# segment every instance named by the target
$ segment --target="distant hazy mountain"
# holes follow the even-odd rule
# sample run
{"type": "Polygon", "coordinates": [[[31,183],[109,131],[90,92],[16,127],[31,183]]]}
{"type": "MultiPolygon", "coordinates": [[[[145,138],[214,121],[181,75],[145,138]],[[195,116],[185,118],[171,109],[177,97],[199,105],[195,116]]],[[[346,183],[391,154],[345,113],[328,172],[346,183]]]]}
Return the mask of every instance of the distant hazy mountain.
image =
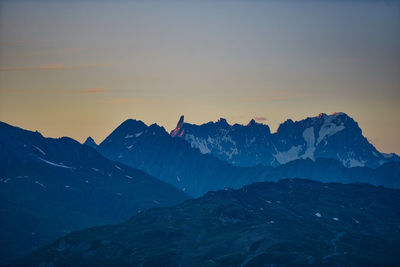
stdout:
{"type": "Polygon", "coordinates": [[[29,252],[34,249],[49,243],[71,231],[96,225],[120,222],[126,220],[138,212],[150,207],[176,204],[188,198],[183,192],[140,171],[133,169],[122,164],[110,161],[91,148],[65,137],[59,139],[45,138],[38,132],[31,132],[0,122],[0,264],[4,263],[29,252]]]}
{"type": "Polygon", "coordinates": [[[203,154],[212,154],[222,160],[238,166],[253,166],[259,164],[270,166],[275,166],[299,159],[333,158],[339,161],[346,167],[366,167],[376,168],[387,162],[396,161],[400,159],[397,155],[381,153],[362,135],[362,131],[354,120],[344,113],[335,113],[331,115],[322,114],[318,116],[295,122],[288,120],[280,125],[276,133],[271,134],[267,125],[257,123],[253,120],[247,125],[229,125],[225,119],[200,125],[185,123],[182,116],[175,129],[171,132],[171,136],[183,138],[190,143],[192,147],[197,148],[203,154]]]}
{"type": "Polygon", "coordinates": [[[177,206],[168,208],[154,208],[137,215],[126,223],[97,227],[70,234],[65,237],[17,262],[12,266],[247,266],[397,266],[400,261],[400,230],[400,191],[363,184],[326,184],[305,180],[282,180],[277,183],[257,183],[238,190],[227,190],[211,192],[199,199],[189,200],[177,206]]]}
{"type": "MultiPolygon", "coordinates": [[[[251,167],[237,167],[218,159],[211,154],[205,154],[193,147],[182,138],[175,138],[168,134],[165,129],[155,124],[148,126],[141,121],[133,120],[127,120],[114,130],[98,147],[98,151],[109,158],[142,170],[162,180],[171,184],[192,196],[198,197],[210,190],[222,189],[226,187],[238,188],[250,183],[260,181],[268,181],[286,178],[307,178],[322,181],[333,181],[346,183],[351,182],[367,182],[378,185],[384,185],[394,187],[400,187],[400,178],[395,170],[400,170],[400,163],[394,163],[389,166],[383,165],[388,171],[384,172],[379,168],[374,170],[366,167],[346,168],[338,161],[334,159],[318,158],[314,161],[310,159],[299,159],[274,167],[260,165],[251,167]]],[[[266,126],[259,125],[260,129],[266,126]]],[[[248,126],[238,126],[244,128],[248,126]]]]}

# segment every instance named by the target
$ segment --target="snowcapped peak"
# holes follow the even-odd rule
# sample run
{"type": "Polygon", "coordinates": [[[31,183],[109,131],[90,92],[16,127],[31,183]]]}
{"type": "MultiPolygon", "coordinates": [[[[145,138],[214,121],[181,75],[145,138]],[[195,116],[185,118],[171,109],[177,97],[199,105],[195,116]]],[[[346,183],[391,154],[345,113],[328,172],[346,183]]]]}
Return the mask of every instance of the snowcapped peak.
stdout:
{"type": "Polygon", "coordinates": [[[335,113],[331,113],[330,116],[338,116],[343,115],[347,116],[347,114],[342,112],[333,112],[335,113]]]}
{"type": "Polygon", "coordinates": [[[320,114],[316,117],[312,117],[313,120],[314,118],[314,122],[320,121],[320,122],[324,124],[328,123],[332,123],[337,125],[344,124],[353,124],[354,122],[354,120],[349,116],[345,113],[341,112],[335,112],[328,115],[326,113],[322,113],[320,114]]]}
{"type": "Polygon", "coordinates": [[[331,118],[336,118],[342,116],[349,117],[346,113],[342,112],[334,112],[328,115],[325,113],[320,113],[317,117],[321,119],[321,118],[324,119],[329,118],[333,119],[331,118]]]}

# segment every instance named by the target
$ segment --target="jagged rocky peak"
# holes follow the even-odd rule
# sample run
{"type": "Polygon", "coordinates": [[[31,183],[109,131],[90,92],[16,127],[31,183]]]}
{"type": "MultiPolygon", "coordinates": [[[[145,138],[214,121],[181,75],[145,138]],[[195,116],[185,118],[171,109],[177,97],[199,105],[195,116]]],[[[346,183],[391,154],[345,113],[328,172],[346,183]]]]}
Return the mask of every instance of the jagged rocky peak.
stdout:
{"type": "Polygon", "coordinates": [[[184,120],[184,115],[181,115],[176,127],[171,133],[172,138],[173,137],[182,136],[184,131],[182,128],[183,128],[184,120]]]}
{"type": "Polygon", "coordinates": [[[117,127],[99,146],[99,148],[101,148],[105,146],[105,145],[118,140],[123,140],[140,136],[148,127],[145,123],[139,120],[129,119],[127,120],[126,120],[117,127]]]}
{"type": "Polygon", "coordinates": [[[143,121],[134,119],[128,119],[122,123],[119,127],[124,128],[128,128],[132,129],[139,128],[147,127],[147,126],[143,121]]]}
{"type": "Polygon", "coordinates": [[[158,123],[154,123],[150,125],[146,131],[147,134],[153,134],[151,135],[157,134],[162,135],[167,134],[168,136],[168,134],[164,127],[157,124],[158,123]]]}
{"type": "Polygon", "coordinates": [[[129,119],[125,121],[119,126],[117,128],[114,132],[119,133],[124,135],[126,134],[130,135],[138,133],[143,131],[149,127],[142,121],[140,120],[131,119],[129,119]]]}
{"type": "Polygon", "coordinates": [[[251,126],[249,127],[254,126],[258,126],[269,127],[268,125],[261,122],[257,122],[257,120],[255,119],[251,119],[247,125],[245,126],[251,126]]]}
{"type": "Polygon", "coordinates": [[[293,120],[291,119],[287,119],[286,121],[280,124],[276,132],[277,133],[279,133],[283,131],[287,128],[294,124],[293,120]]]}
{"type": "Polygon", "coordinates": [[[327,119],[345,119],[345,120],[349,119],[353,120],[352,118],[345,113],[343,112],[335,112],[328,115],[324,113],[319,114],[317,117],[317,118],[326,120],[327,119]]]}
{"type": "Polygon", "coordinates": [[[230,126],[227,121],[226,119],[221,117],[216,123],[217,124],[224,126],[230,126]]]}
{"type": "Polygon", "coordinates": [[[327,115],[325,114],[321,120],[320,118],[320,121],[323,127],[326,127],[331,128],[332,126],[337,127],[344,127],[348,129],[351,129],[351,131],[354,131],[354,134],[362,134],[362,131],[358,124],[353,118],[342,112],[337,112],[327,115]]]}
{"type": "Polygon", "coordinates": [[[90,136],[89,136],[84,143],[84,145],[86,145],[95,149],[96,149],[98,145],[96,143],[92,137],[90,136]]]}
{"type": "Polygon", "coordinates": [[[288,119],[284,122],[280,124],[277,131],[278,133],[287,130],[287,128],[291,128],[295,125],[297,125],[302,124],[300,125],[311,127],[311,126],[327,124],[324,126],[329,126],[329,124],[342,125],[347,124],[351,124],[357,127],[358,129],[358,124],[349,116],[345,113],[341,112],[335,112],[333,113],[328,115],[325,113],[321,113],[317,116],[313,117],[309,117],[305,119],[298,121],[293,121],[292,119],[288,119]]]}
{"type": "Polygon", "coordinates": [[[247,126],[251,126],[259,124],[254,120],[256,119],[251,119],[249,123],[248,122],[247,126]]]}
{"type": "Polygon", "coordinates": [[[260,134],[264,134],[268,136],[271,134],[269,126],[266,124],[260,123],[255,120],[256,119],[251,119],[247,125],[245,125],[235,124],[234,127],[239,128],[240,128],[244,127],[245,131],[256,132],[260,134]]]}
{"type": "Polygon", "coordinates": [[[183,124],[184,122],[184,115],[181,115],[179,121],[178,122],[178,126],[183,124]]]}

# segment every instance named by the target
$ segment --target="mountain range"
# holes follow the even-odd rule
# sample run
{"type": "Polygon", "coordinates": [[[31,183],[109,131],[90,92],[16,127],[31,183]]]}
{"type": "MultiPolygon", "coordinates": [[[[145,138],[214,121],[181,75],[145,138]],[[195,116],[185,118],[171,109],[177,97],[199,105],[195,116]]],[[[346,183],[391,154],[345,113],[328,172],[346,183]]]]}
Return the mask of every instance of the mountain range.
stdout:
{"type": "Polygon", "coordinates": [[[53,241],[69,232],[97,225],[122,222],[126,220],[136,213],[155,206],[166,206],[179,203],[188,198],[185,193],[140,171],[119,163],[108,160],[93,149],[70,138],[65,137],[57,139],[45,138],[39,133],[25,130],[0,122],[0,248],[0,264],[5,263],[53,241]]]}
{"type": "MultiPolygon", "coordinates": [[[[0,229],[1,241],[0,264],[8,263],[52,242],[70,232],[99,225],[120,223],[134,216],[128,223],[122,223],[123,227],[132,223],[133,227],[138,227],[141,213],[151,225],[138,236],[159,228],[159,224],[152,224],[147,214],[160,214],[159,221],[166,224],[166,232],[171,226],[163,214],[175,208],[180,210],[187,205],[200,215],[185,213],[175,215],[192,220],[198,219],[203,222],[209,215],[215,223],[222,218],[209,213],[201,213],[199,209],[212,208],[204,200],[216,195],[216,209],[225,210],[225,206],[217,207],[224,202],[235,203],[249,203],[258,205],[252,195],[218,201],[229,192],[243,192],[237,189],[262,188],[260,192],[273,195],[268,188],[275,188],[279,194],[289,199],[287,184],[296,186],[293,190],[311,190],[306,192],[319,196],[315,201],[320,202],[321,183],[302,180],[284,180],[288,178],[302,178],[325,182],[345,183],[350,185],[329,185],[333,190],[328,194],[341,194],[341,190],[357,195],[355,199],[342,197],[350,203],[357,201],[375,201],[377,196],[385,193],[397,197],[398,191],[359,184],[359,182],[391,188],[400,188],[400,163],[398,155],[380,153],[363,135],[357,123],[343,112],[330,115],[323,114],[297,122],[289,120],[282,124],[276,133],[271,134],[268,126],[252,121],[247,125],[229,125],[225,119],[201,125],[186,124],[182,115],[175,130],[170,133],[157,124],[147,125],[143,121],[127,119],[98,145],[90,136],[83,145],[68,137],[56,138],[45,138],[38,132],[29,131],[0,122],[0,229]],[[201,197],[170,209],[159,209],[154,213],[144,211],[150,208],[176,205],[191,197],[201,197]],[[368,198],[364,190],[374,195],[368,198]]],[[[243,264],[265,262],[257,256],[270,252],[258,252],[250,255],[238,255],[226,249],[219,250],[219,241],[215,244],[217,253],[211,259],[212,263],[230,261],[243,264]],[[234,257],[223,258],[231,253],[234,257]]],[[[142,249],[137,243],[138,252],[149,256],[149,260],[132,256],[134,261],[145,265],[165,258],[163,252],[152,246],[142,249]]],[[[333,254],[328,249],[320,252],[312,250],[298,251],[296,261],[320,264],[326,260],[317,257],[318,253],[327,257],[333,254]]],[[[392,244],[387,232],[369,228],[362,230],[350,228],[354,236],[365,238],[365,231],[378,231],[372,239],[384,242],[378,249],[389,249],[392,244]]],[[[171,265],[186,263],[187,259],[179,258],[182,253],[191,257],[198,257],[186,251],[180,251],[182,244],[174,244],[175,248],[171,255],[171,265]]],[[[244,229],[250,229],[263,224],[266,217],[262,213],[250,218],[244,229]]],[[[278,231],[313,221],[301,221],[308,211],[304,206],[296,215],[296,225],[287,225],[278,231]]],[[[390,220],[398,218],[399,210],[395,203],[387,203],[388,207],[381,212],[390,212],[390,220]]],[[[368,258],[359,258],[353,255],[351,259],[341,257],[340,261],[368,262],[368,258]]],[[[71,260],[74,256],[65,256],[63,247],[53,263],[63,263],[59,256],[71,260]]],[[[221,231],[220,240],[230,235],[238,237],[233,229],[227,228],[226,232],[221,231]]],[[[48,256],[47,252],[29,259],[35,262],[42,262],[48,256]]],[[[90,256],[105,252],[100,250],[84,256],[97,265],[98,261],[90,256]]],[[[373,208],[364,216],[384,216],[373,208]]],[[[197,246],[180,233],[182,243],[197,246]]],[[[108,260],[102,258],[105,265],[115,263],[115,255],[108,260]]],[[[290,205],[297,208],[295,202],[302,200],[303,196],[297,195],[290,205]]],[[[326,207],[328,213],[336,212],[336,205],[326,207]]],[[[189,232],[193,232],[198,225],[187,225],[189,232]]],[[[80,247],[76,250],[77,261],[81,261],[80,247]]],[[[234,248],[240,250],[252,244],[246,243],[234,248]]],[[[121,225],[104,227],[116,231],[121,225]]],[[[276,216],[288,210],[273,210],[276,216]]],[[[365,256],[369,248],[364,248],[360,253],[365,256]]],[[[283,252],[269,249],[276,256],[283,252]]],[[[380,227],[393,227],[377,222],[380,227]]],[[[332,233],[344,230],[331,228],[332,233]]],[[[108,247],[112,253],[116,251],[114,247],[108,247]]],[[[208,263],[199,258],[199,264],[208,263]]],[[[79,234],[77,239],[88,238],[79,234]]],[[[139,238],[144,246],[150,245],[139,238]]],[[[328,233],[324,229],[318,236],[328,233]]],[[[249,237],[257,234],[249,231],[249,237]]],[[[259,242],[250,238],[247,242],[259,242]]],[[[130,243],[129,234],[125,233],[130,243]]]]}
{"type": "MultiPolygon", "coordinates": [[[[284,178],[305,178],[328,182],[366,182],[377,185],[383,185],[396,188],[400,188],[400,182],[398,174],[400,169],[400,162],[395,160],[384,163],[376,168],[364,167],[346,168],[341,162],[334,158],[330,158],[328,153],[326,157],[306,158],[294,158],[290,161],[274,166],[265,166],[260,164],[246,167],[235,166],[211,153],[206,153],[189,142],[178,132],[184,132],[180,126],[185,127],[182,117],[177,127],[178,131],[174,131],[170,134],[162,127],[155,124],[148,126],[141,121],[129,119],[116,128],[97,148],[100,153],[108,158],[142,170],[178,188],[194,197],[198,197],[211,190],[222,189],[226,187],[238,188],[253,182],[266,181],[274,181],[284,178]]],[[[264,133],[268,126],[254,123],[248,126],[235,125],[234,133],[245,132],[240,138],[245,139],[253,138],[261,142],[254,141],[251,148],[262,150],[264,144],[261,137],[270,138],[264,133]]],[[[194,127],[206,129],[210,128],[220,127],[231,127],[225,122],[218,122],[194,127]]],[[[371,149],[376,150],[370,143],[364,144],[371,149]]],[[[238,140],[239,138],[232,134],[231,140],[238,140]]],[[[209,130],[209,136],[213,136],[213,131],[209,130]]],[[[334,150],[335,146],[326,145],[334,150]]],[[[254,158],[255,154],[247,153],[254,158]]],[[[341,150],[339,145],[335,150],[341,150]]],[[[353,144],[354,150],[358,147],[353,144]]],[[[298,139],[289,134],[294,139],[298,139]]],[[[280,128],[285,129],[282,125],[280,128]]],[[[397,158],[396,154],[393,159],[397,158]]]]}
{"type": "Polygon", "coordinates": [[[397,155],[381,153],[364,137],[361,130],[356,121],[344,113],[335,113],[328,115],[322,113],[318,116],[294,122],[290,119],[281,124],[275,134],[271,133],[268,125],[258,123],[253,119],[246,125],[235,124],[229,125],[226,120],[222,118],[216,122],[211,122],[200,125],[185,123],[183,115],[179,121],[176,128],[171,132],[171,136],[182,138],[190,143],[192,147],[197,148],[202,154],[211,154],[222,160],[238,166],[254,166],[260,164],[268,166],[277,166],[298,159],[306,159],[329,158],[338,160],[346,167],[365,167],[376,168],[387,162],[400,160],[397,155]]]}
{"type": "Polygon", "coordinates": [[[238,190],[225,190],[208,192],[205,196],[171,207],[150,209],[135,216],[125,223],[92,228],[70,234],[16,262],[12,266],[247,266],[397,266],[400,261],[400,230],[400,190],[395,190],[363,184],[349,184],[323,183],[306,180],[292,179],[275,182],[256,183],[238,190]]]}

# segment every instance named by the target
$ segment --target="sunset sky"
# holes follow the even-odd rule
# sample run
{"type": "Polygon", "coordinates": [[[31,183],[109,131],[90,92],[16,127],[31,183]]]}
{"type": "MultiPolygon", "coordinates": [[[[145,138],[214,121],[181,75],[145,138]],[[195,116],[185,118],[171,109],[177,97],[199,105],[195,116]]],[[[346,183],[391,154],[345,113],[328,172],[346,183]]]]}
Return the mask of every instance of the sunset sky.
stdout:
{"type": "Polygon", "coordinates": [[[164,126],[168,131],[175,127],[180,115],[184,114],[187,122],[202,123],[224,117],[231,123],[245,123],[255,117],[275,131],[280,123],[289,118],[298,120],[321,113],[345,112],[359,122],[365,136],[382,152],[400,152],[400,1],[271,1],[254,0],[122,1],[15,1],[0,1],[0,120],[30,130],[37,130],[50,137],[69,136],[82,142],[89,134],[99,143],[125,119],[134,118],[164,126]]]}

